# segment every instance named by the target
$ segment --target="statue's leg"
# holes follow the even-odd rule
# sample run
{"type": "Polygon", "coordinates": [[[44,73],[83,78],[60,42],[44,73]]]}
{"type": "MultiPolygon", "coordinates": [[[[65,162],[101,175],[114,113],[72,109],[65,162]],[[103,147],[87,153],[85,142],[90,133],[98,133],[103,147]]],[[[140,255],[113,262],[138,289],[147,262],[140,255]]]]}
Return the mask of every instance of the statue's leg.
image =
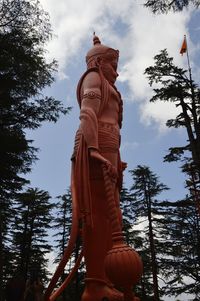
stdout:
{"type": "Polygon", "coordinates": [[[86,266],[86,279],[85,288],[84,292],[82,296],[82,301],[101,301],[105,298],[109,301],[123,301],[123,294],[112,288],[112,287],[105,273],[104,264],[105,258],[109,249],[111,248],[111,230],[109,218],[107,208],[107,200],[105,194],[103,175],[101,171],[101,166],[94,163],[92,166],[90,184],[91,188],[92,208],[92,217],[93,223],[92,227],[84,224],[83,227],[83,240],[84,254],[86,266]]]}
{"type": "Polygon", "coordinates": [[[111,234],[110,223],[107,215],[106,204],[103,182],[102,180],[91,180],[91,186],[92,208],[92,221],[93,225],[91,226],[83,225],[83,236],[84,252],[85,260],[87,271],[87,278],[93,278],[100,279],[106,281],[106,277],[104,267],[104,260],[106,255],[108,251],[111,247],[111,234]]]}

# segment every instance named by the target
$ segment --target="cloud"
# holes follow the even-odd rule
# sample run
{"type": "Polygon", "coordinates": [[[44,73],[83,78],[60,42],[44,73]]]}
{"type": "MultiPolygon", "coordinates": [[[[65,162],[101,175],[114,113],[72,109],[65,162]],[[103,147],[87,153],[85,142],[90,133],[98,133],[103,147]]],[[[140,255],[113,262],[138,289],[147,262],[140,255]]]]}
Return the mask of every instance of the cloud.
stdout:
{"type": "Polygon", "coordinates": [[[128,149],[128,150],[132,150],[136,149],[139,145],[139,143],[137,142],[123,142],[120,148],[120,149],[122,152],[128,149]]]}
{"type": "MultiPolygon", "coordinates": [[[[112,0],[103,1],[99,0],[84,0],[59,0],[59,4],[55,5],[55,0],[41,0],[42,5],[50,14],[54,32],[56,35],[48,46],[49,54],[49,58],[55,57],[59,63],[59,71],[60,79],[65,79],[67,76],[66,71],[69,64],[73,61],[77,62],[80,58],[84,58],[86,50],[91,46],[86,47],[86,43],[91,42],[90,38],[94,29],[102,39],[104,43],[120,50],[120,72],[119,81],[126,83],[129,89],[129,98],[137,102],[140,107],[141,115],[141,121],[148,125],[154,122],[159,124],[158,128],[162,131],[166,128],[164,125],[169,116],[174,116],[174,107],[163,103],[149,104],[148,100],[150,99],[152,91],[148,85],[144,72],[145,68],[153,63],[153,58],[162,49],[167,48],[170,55],[174,57],[177,64],[182,65],[186,65],[187,61],[185,56],[180,56],[179,52],[184,34],[188,33],[187,27],[192,11],[187,9],[180,13],[170,13],[166,15],[154,15],[138,1],[127,0],[123,2],[112,0]]],[[[192,52],[194,48],[188,36],[188,41],[192,52]]]]}
{"type": "Polygon", "coordinates": [[[93,21],[99,16],[101,9],[101,1],[93,0],[92,6],[90,0],[83,1],[69,0],[67,1],[63,0],[59,0],[59,3],[54,0],[41,0],[41,3],[44,9],[49,12],[51,20],[53,32],[56,34],[48,46],[49,58],[55,57],[59,63],[60,72],[64,72],[67,65],[75,54],[80,51],[81,44],[86,38],[88,34],[92,32],[91,28],[95,22],[93,21]]]}
{"type": "Polygon", "coordinates": [[[142,122],[147,126],[154,124],[156,124],[160,133],[165,132],[167,128],[166,127],[166,122],[168,119],[172,119],[176,117],[179,113],[179,109],[172,103],[166,102],[156,102],[158,103],[143,102],[141,101],[140,109],[141,113],[140,116],[142,122]]]}
{"type": "Polygon", "coordinates": [[[53,275],[56,269],[57,265],[57,264],[54,263],[54,261],[56,257],[56,256],[55,252],[51,251],[52,252],[47,253],[46,258],[48,261],[48,271],[49,271],[51,275],[53,275]]]}
{"type": "Polygon", "coordinates": [[[164,103],[148,103],[152,95],[152,90],[149,86],[144,71],[147,67],[153,64],[153,57],[160,52],[161,49],[167,48],[169,55],[174,57],[177,64],[182,65],[186,60],[180,56],[179,52],[183,37],[186,32],[186,25],[189,19],[190,15],[189,11],[179,14],[157,15],[153,15],[146,9],[140,6],[135,6],[135,9],[130,29],[127,35],[129,36],[128,41],[129,45],[125,45],[126,49],[127,49],[129,58],[122,68],[119,80],[128,82],[131,96],[129,98],[140,103],[139,104],[141,113],[141,121],[148,125],[154,122],[158,123],[160,132],[166,129],[165,125],[167,118],[172,118],[176,116],[177,111],[172,104],[164,103]]]}

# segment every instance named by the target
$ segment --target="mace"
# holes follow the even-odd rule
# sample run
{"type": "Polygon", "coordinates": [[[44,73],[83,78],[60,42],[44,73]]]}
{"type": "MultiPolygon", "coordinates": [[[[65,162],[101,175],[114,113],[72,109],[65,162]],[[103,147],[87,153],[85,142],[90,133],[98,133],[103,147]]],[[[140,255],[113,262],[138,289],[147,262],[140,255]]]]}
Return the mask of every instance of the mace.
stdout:
{"type": "Polygon", "coordinates": [[[128,301],[139,300],[138,298],[134,298],[132,288],[140,279],[142,274],[143,268],[142,262],[137,252],[126,244],[124,240],[124,236],[122,231],[120,222],[113,191],[113,187],[117,180],[117,173],[114,167],[106,164],[102,164],[105,185],[105,189],[108,207],[108,213],[111,225],[112,237],[112,248],[108,252],[105,261],[105,270],[107,275],[112,282],[118,287],[122,288],[124,295],[124,301],[128,301]]]}

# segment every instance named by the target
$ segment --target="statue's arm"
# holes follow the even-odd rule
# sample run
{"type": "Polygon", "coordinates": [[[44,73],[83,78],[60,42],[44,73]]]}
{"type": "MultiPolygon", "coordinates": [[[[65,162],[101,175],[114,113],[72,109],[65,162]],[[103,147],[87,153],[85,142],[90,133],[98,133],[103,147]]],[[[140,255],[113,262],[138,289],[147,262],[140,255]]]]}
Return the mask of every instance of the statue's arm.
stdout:
{"type": "Polygon", "coordinates": [[[88,149],[98,149],[98,114],[101,102],[101,81],[98,73],[96,72],[91,72],[86,75],[82,84],[81,91],[81,99],[80,122],[80,128],[81,130],[87,145],[88,149]]]}
{"type": "Polygon", "coordinates": [[[98,115],[101,103],[101,80],[99,74],[96,72],[90,72],[85,78],[82,85],[81,91],[82,99],[81,103],[80,120],[81,121],[80,126],[82,132],[88,148],[90,156],[91,156],[103,162],[108,163],[108,161],[99,153],[98,136],[98,115]]]}

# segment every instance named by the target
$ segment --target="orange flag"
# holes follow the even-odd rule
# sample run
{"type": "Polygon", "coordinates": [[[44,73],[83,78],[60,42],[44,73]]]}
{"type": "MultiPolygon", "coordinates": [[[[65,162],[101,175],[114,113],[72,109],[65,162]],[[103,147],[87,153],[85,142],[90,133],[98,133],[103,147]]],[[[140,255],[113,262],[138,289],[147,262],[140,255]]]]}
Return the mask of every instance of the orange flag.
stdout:
{"type": "Polygon", "coordinates": [[[183,52],[184,54],[187,50],[187,45],[186,36],[184,36],[184,39],[180,50],[180,54],[183,55],[183,52]]]}

